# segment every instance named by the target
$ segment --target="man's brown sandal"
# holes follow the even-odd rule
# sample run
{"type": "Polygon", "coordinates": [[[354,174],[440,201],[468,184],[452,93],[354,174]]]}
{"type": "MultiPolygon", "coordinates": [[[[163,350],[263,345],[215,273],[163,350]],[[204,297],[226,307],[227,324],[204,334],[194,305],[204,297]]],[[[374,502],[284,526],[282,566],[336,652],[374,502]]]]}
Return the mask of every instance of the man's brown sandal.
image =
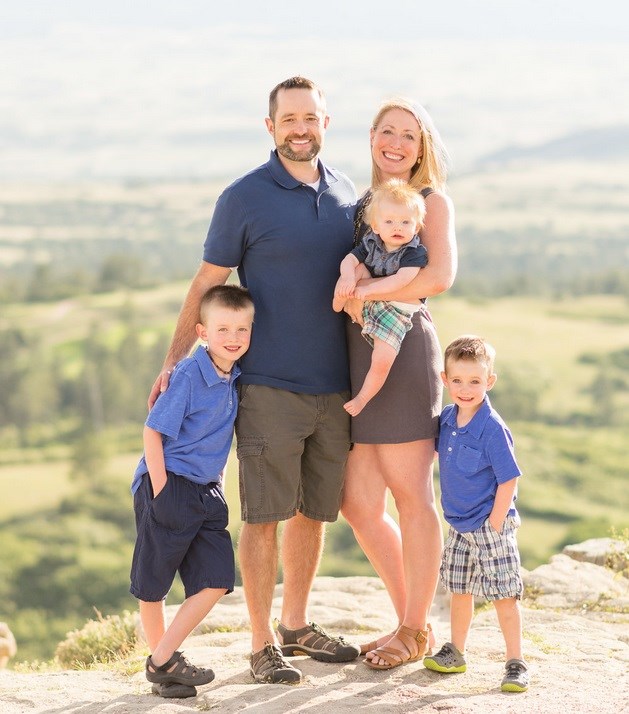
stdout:
{"type": "Polygon", "coordinates": [[[301,671],[285,660],[279,647],[267,642],[262,650],[252,654],[250,657],[250,670],[253,677],[257,682],[275,683],[296,684],[301,681],[301,671]]]}
{"type": "Polygon", "coordinates": [[[347,642],[341,637],[330,637],[315,623],[311,623],[305,627],[297,630],[290,630],[284,627],[280,622],[276,621],[277,630],[282,642],[281,646],[282,654],[286,656],[307,655],[319,661],[328,662],[347,662],[356,659],[360,653],[360,647],[347,642]]]}
{"type": "Polygon", "coordinates": [[[381,670],[385,670],[393,668],[409,662],[413,662],[419,660],[426,654],[429,644],[429,637],[431,628],[429,624],[425,630],[413,630],[405,626],[400,626],[396,632],[395,636],[401,641],[405,648],[405,650],[387,646],[379,647],[372,651],[375,657],[384,660],[385,664],[374,663],[373,660],[365,659],[364,663],[371,668],[381,670]]]}
{"type": "Polygon", "coordinates": [[[158,684],[176,684],[192,686],[198,686],[210,683],[215,677],[213,670],[195,667],[184,657],[182,652],[176,650],[167,662],[160,666],[154,665],[150,655],[146,661],[145,674],[148,681],[158,684]]]}

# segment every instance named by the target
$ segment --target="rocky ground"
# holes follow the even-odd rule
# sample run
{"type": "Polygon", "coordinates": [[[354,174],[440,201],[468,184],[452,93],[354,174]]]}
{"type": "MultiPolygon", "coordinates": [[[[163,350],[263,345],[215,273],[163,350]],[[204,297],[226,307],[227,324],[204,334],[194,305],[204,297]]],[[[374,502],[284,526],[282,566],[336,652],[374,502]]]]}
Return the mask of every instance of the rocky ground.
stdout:
{"type": "MultiPolygon", "coordinates": [[[[0,714],[129,714],[193,712],[197,711],[274,713],[327,711],[334,714],[363,709],[375,712],[446,712],[450,714],[573,714],[629,712],[629,580],[607,566],[609,542],[597,541],[574,547],[524,576],[528,595],[523,603],[525,656],[531,667],[532,683],[528,693],[503,694],[499,687],[503,669],[503,642],[492,607],[481,607],[475,619],[468,648],[468,671],[464,674],[442,675],[426,670],[419,661],[384,673],[371,670],[359,660],[343,665],[324,664],[302,656],[294,660],[305,676],[300,686],[254,684],[248,670],[249,641],[246,610],[241,588],[223,600],[204,624],[215,631],[191,636],[185,644],[186,655],[194,662],[214,668],[217,680],[199,689],[197,698],[170,701],[150,694],[150,686],[141,673],[128,677],[105,670],[22,673],[6,670],[0,672],[0,714]]],[[[382,585],[376,578],[321,578],[317,579],[311,598],[311,617],[330,632],[361,642],[391,629],[395,618],[382,585]]],[[[449,638],[447,596],[439,593],[432,612],[432,622],[439,642],[449,638]]],[[[282,587],[278,585],[274,610],[278,613],[282,587]]],[[[625,566],[616,562],[617,571],[625,566]]]]}

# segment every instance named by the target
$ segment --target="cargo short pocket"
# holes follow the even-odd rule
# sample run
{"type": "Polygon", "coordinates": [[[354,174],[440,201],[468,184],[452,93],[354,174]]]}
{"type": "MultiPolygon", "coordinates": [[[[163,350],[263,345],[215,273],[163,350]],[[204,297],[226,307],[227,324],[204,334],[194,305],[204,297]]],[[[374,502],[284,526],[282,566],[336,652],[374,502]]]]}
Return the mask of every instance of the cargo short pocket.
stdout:
{"type": "Polygon", "coordinates": [[[262,506],[265,489],[265,479],[264,456],[268,441],[263,437],[240,437],[237,441],[237,456],[239,464],[239,487],[241,506],[243,515],[259,510],[262,506]]]}

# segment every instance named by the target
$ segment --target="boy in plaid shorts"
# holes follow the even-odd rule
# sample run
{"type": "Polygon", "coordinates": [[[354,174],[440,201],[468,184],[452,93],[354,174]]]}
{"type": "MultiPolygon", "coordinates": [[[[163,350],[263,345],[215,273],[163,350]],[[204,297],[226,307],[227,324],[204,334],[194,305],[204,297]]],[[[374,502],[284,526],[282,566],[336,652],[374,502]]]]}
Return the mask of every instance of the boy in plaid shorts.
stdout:
{"type": "Polygon", "coordinates": [[[412,303],[367,299],[372,296],[392,293],[408,285],[427,263],[427,252],[417,234],[423,223],[425,212],[424,198],[412,187],[400,179],[392,179],[377,187],[365,209],[364,220],[371,228],[365,235],[361,243],[344,258],[340,266],[340,277],[335,288],[333,309],[340,313],[349,297],[364,300],[362,334],[373,347],[371,366],[357,395],[343,406],[350,415],[356,416],[383,386],[398,353],[405,335],[412,327],[411,316],[421,308],[419,299],[412,303]],[[363,285],[357,286],[358,281],[377,277],[363,285]]]}
{"type": "Polygon", "coordinates": [[[506,645],[506,665],[501,687],[502,691],[523,692],[529,687],[528,667],[522,658],[522,632],[519,602],[523,588],[516,534],[520,521],[515,505],[518,477],[522,474],[515,459],[511,433],[496,411],[492,408],[486,393],[493,387],[497,377],[494,371],[495,350],[481,338],[471,335],[458,338],[447,347],[445,354],[445,371],[440,374],[454,404],[446,406],[441,415],[437,445],[444,516],[450,527],[442,558],[441,577],[444,586],[451,594],[451,639],[435,655],[424,657],[424,665],[434,671],[446,673],[466,671],[465,647],[474,611],[474,597],[479,596],[493,601],[506,645]]]}

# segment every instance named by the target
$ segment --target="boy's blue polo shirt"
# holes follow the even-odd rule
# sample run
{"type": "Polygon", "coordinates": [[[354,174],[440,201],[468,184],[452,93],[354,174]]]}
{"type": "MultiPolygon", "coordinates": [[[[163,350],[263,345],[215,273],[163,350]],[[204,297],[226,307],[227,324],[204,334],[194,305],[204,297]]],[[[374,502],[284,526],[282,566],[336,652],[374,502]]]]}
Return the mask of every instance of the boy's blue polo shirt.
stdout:
{"type": "MultiPolygon", "coordinates": [[[[442,507],[446,521],[458,531],[462,533],[473,531],[480,527],[491,513],[498,485],[522,475],[515,458],[512,435],[500,416],[492,407],[486,395],[483,405],[465,427],[457,427],[458,406],[452,405],[445,406],[440,419],[440,429],[437,445],[439,464],[442,507]]],[[[516,509],[513,503],[508,514],[515,515],[516,509]]]]}
{"type": "MultiPolygon", "coordinates": [[[[172,373],[168,389],[161,394],[151,410],[145,423],[149,427],[162,434],[166,470],[171,471],[199,484],[218,482],[228,457],[232,441],[234,424],[237,410],[237,399],[235,380],[241,372],[235,364],[230,379],[220,378],[210,360],[205,347],[199,346],[191,356],[180,361],[172,373]]],[[[140,484],[142,476],[149,472],[143,455],[134,474],[131,490],[134,494],[140,484]]]]}
{"type": "Polygon", "coordinates": [[[256,313],[250,348],[241,360],[241,383],[264,385],[299,393],[318,394],[339,392],[349,389],[344,313],[333,312],[332,301],[341,261],[352,248],[356,196],[353,184],[341,173],[319,162],[320,184],[317,191],[298,181],[288,173],[273,150],[268,162],[245,175],[226,188],[217,201],[205,244],[203,260],[224,267],[237,267],[241,283],[249,289],[255,305],[256,313]]]}

